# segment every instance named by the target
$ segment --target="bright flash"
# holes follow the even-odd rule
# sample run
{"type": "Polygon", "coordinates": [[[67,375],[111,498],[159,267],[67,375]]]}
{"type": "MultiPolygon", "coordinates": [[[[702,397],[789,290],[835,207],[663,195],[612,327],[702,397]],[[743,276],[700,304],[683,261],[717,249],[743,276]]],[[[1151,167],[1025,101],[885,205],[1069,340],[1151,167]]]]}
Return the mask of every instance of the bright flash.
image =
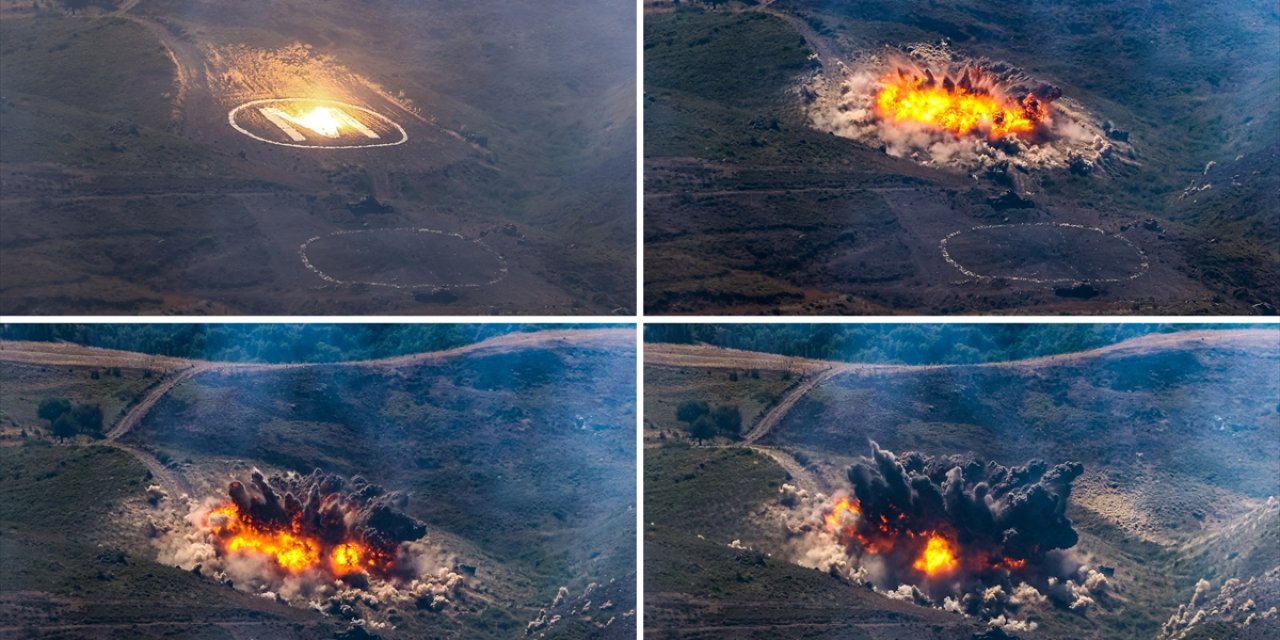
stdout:
{"type": "Polygon", "coordinates": [[[323,106],[316,106],[307,114],[297,117],[297,121],[307,128],[321,135],[331,138],[338,138],[341,125],[344,121],[340,114],[331,108],[323,106]]]}
{"type": "Polygon", "coordinates": [[[361,560],[362,556],[366,555],[358,544],[354,543],[344,543],[335,547],[331,555],[331,565],[335,574],[340,575],[344,575],[361,570],[361,560]]]}
{"type": "Polygon", "coordinates": [[[932,577],[936,575],[949,572],[956,568],[957,561],[948,541],[943,537],[933,533],[929,538],[925,548],[913,565],[917,569],[932,577]]]}
{"type": "Polygon", "coordinates": [[[247,552],[257,553],[272,557],[281,568],[292,573],[301,572],[317,564],[319,560],[319,546],[316,541],[285,531],[260,531],[245,527],[234,507],[224,505],[211,513],[210,522],[215,532],[225,537],[225,548],[228,553],[247,552]]]}
{"type": "MultiPolygon", "coordinates": [[[[243,519],[234,505],[223,505],[210,512],[208,522],[226,553],[249,553],[267,556],[286,572],[296,574],[320,566],[324,546],[319,539],[299,534],[295,525],[294,530],[260,528],[243,519]]],[[[374,568],[386,568],[378,563],[377,554],[360,542],[349,540],[333,547],[328,554],[329,566],[335,576],[342,576],[374,568]]]]}
{"type": "Polygon", "coordinates": [[[983,78],[981,72],[967,70],[959,83],[946,78],[940,83],[928,72],[924,77],[900,72],[883,77],[875,102],[879,116],[894,122],[911,121],[925,124],[960,136],[978,132],[994,140],[1010,135],[1031,135],[1048,116],[1049,103],[1031,94],[1020,100],[998,97],[971,77],[983,78]]]}

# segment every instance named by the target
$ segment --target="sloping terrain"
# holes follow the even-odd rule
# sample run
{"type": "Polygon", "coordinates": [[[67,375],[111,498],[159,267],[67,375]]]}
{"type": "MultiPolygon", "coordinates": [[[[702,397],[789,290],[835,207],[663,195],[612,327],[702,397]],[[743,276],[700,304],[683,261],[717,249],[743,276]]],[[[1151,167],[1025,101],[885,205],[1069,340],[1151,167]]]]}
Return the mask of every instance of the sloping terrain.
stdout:
{"type": "Polygon", "coordinates": [[[1280,88],[1267,62],[1280,54],[1280,13],[1263,2],[1092,3],[1018,2],[907,3],[780,0],[769,2],[648,3],[645,23],[645,306],[650,312],[676,314],[1094,313],[1275,314],[1280,294],[1277,272],[1280,206],[1275,157],[1280,121],[1273,97],[1280,88]],[[903,55],[918,47],[933,47],[981,65],[1017,69],[1055,87],[1087,113],[1096,146],[1123,149],[1095,164],[1032,169],[1000,165],[970,171],[926,162],[820,127],[812,112],[822,106],[820,87],[860,73],[867,59],[903,55]],[[1018,231],[1024,241],[985,244],[977,254],[999,265],[995,270],[960,268],[945,254],[946,238],[994,226],[1018,231]],[[1065,224],[1111,237],[1111,244],[1082,245],[1053,231],[1065,224]]]}
{"type": "Polygon", "coordinates": [[[1260,615],[1275,605],[1271,584],[1280,525],[1275,516],[1280,485],[1274,469],[1280,441],[1280,336],[1272,329],[1179,332],[1151,335],[1094,350],[1004,363],[933,366],[867,365],[834,362],[804,371],[780,357],[699,346],[652,344],[646,345],[646,551],[646,608],[658,621],[654,638],[681,625],[702,630],[687,637],[735,637],[735,628],[770,637],[817,637],[828,624],[849,623],[870,638],[920,637],[971,638],[983,630],[978,620],[954,614],[922,632],[925,617],[936,613],[869,591],[838,576],[801,568],[776,517],[784,483],[818,498],[849,493],[848,464],[868,454],[870,440],[892,451],[917,451],[927,455],[968,455],[1003,464],[1080,462],[1083,468],[1066,510],[1081,538],[1073,552],[1085,564],[1105,570],[1108,592],[1085,613],[1050,608],[1033,616],[1035,630],[1001,630],[1023,638],[1152,638],[1167,630],[1233,634],[1273,633],[1280,620],[1260,615]],[[718,437],[699,447],[670,407],[693,399],[768,408],[737,438],[718,437]],[[768,398],[758,387],[788,370],[796,374],[768,398]],[[1192,594],[1220,592],[1212,616],[1190,623],[1209,598],[1192,594]],[[1228,600],[1237,591],[1256,599],[1242,610],[1245,597],[1228,600]],[[708,572],[724,579],[707,583],[699,576],[708,572]],[[1251,611],[1258,626],[1241,626],[1251,611]],[[741,374],[758,367],[759,379],[741,374]]]}
{"type": "Polygon", "coordinates": [[[6,313],[83,313],[431,314],[612,312],[631,308],[634,288],[634,88],[633,9],[625,3],[579,3],[536,15],[504,4],[405,3],[390,0],[360,6],[287,1],[246,4],[145,0],[138,2],[0,2],[2,49],[0,187],[6,222],[0,241],[7,260],[34,268],[5,271],[0,290],[6,313]],[[229,112],[253,100],[321,99],[374,113],[405,132],[403,145],[330,149],[281,146],[243,135],[229,112]],[[411,239],[422,229],[460,236],[468,242],[443,247],[428,265],[413,261],[411,239]],[[311,269],[301,245],[323,239],[321,272],[311,269]],[[352,232],[371,232],[383,245],[349,244],[352,232]],[[449,273],[481,268],[487,277],[450,280],[449,273]],[[499,255],[506,269],[490,264],[499,255]]]}
{"type": "Polygon", "coordinates": [[[635,633],[634,332],[607,329],[510,334],[447,351],[331,365],[260,365],[157,358],[151,368],[136,354],[72,346],[5,342],[0,352],[5,430],[0,434],[4,464],[0,587],[4,634],[47,638],[158,637],[201,632],[207,637],[431,637],[504,638],[523,635],[532,621],[541,637],[626,637],[635,633]],[[157,563],[156,525],[186,515],[190,505],[224,494],[228,481],[247,477],[255,467],[267,473],[326,471],[408,493],[407,513],[427,524],[427,539],[444,550],[467,586],[444,608],[429,603],[388,609],[352,632],[349,616],[327,615],[242,592],[209,576],[157,563]],[[81,402],[120,397],[121,410],[107,410],[105,437],[55,444],[34,405],[51,394],[81,402]]]}

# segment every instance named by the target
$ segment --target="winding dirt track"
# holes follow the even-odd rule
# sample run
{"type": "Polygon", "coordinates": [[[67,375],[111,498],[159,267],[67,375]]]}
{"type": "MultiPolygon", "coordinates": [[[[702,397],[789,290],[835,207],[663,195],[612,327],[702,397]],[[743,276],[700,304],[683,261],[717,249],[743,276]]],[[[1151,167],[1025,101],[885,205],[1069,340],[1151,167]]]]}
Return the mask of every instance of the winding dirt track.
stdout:
{"type": "Polygon", "coordinates": [[[788,413],[798,400],[820,384],[825,382],[845,370],[838,367],[831,367],[816,374],[808,376],[788,389],[781,399],[757,421],[744,437],[745,444],[752,445],[768,432],[788,413]]]}
{"type": "Polygon", "coordinates": [[[538,348],[587,347],[626,349],[635,347],[636,333],[630,328],[601,329],[546,330],[524,333],[511,333],[451,349],[370,360],[323,363],[266,364],[223,362],[150,355],[64,343],[0,341],[0,361],[40,366],[113,367],[146,369],[164,372],[164,377],[145,392],[106,433],[105,444],[130,453],[149,469],[158,483],[173,495],[191,494],[191,485],[177,470],[163,464],[151,453],[119,440],[140,423],[159,400],[183,383],[205,372],[256,372],[314,367],[355,367],[396,369],[443,361],[464,356],[488,356],[538,348]]]}
{"type": "Polygon", "coordinates": [[[830,488],[825,480],[802,466],[789,453],[758,444],[759,440],[780,423],[800,399],[819,386],[840,375],[869,375],[966,368],[1035,368],[1065,364],[1110,355],[1140,355],[1160,351],[1198,347],[1247,349],[1253,351],[1280,348],[1280,334],[1273,328],[1256,329],[1198,330],[1148,335],[1089,350],[1017,360],[974,364],[938,365],[874,365],[789,357],[772,354],[721,348],[709,346],[655,343],[644,345],[644,365],[679,368],[748,369],[765,369],[803,372],[805,376],[785,391],[778,401],[751,426],[741,443],[727,446],[746,446],[771,457],[807,489],[825,492],[830,488]]]}
{"type": "Polygon", "coordinates": [[[132,429],[162,396],[166,394],[179,384],[207,368],[202,366],[192,366],[162,379],[159,383],[152,386],[144,395],[141,400],[132,406],[106,433],[106,440],[113,442],[132,429]]]}

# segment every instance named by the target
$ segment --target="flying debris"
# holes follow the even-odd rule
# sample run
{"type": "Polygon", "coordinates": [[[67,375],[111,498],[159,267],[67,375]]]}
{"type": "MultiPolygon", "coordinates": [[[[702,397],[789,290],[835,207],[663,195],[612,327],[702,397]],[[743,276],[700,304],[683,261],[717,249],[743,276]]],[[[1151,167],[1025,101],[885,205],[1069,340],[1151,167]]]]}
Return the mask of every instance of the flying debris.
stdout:
{"type": "Polygon", "coordinates": [[[317,470],[308,476],[273,476],[268,479],[256,470],[251,473],[249,486],[233,480],[228,487],[228,499],[209,511],[205,522],[223,554],[251,553],[266,556],[283,572],[293,574],[309,571],[324,571],[338,578],[360,573],[386,578],[395,571],[401,543],[419,539],[426,533],[425,525],[400,512],[406,500],[402,494],[387,491],[358,477],[349,481],[317,470]]]}

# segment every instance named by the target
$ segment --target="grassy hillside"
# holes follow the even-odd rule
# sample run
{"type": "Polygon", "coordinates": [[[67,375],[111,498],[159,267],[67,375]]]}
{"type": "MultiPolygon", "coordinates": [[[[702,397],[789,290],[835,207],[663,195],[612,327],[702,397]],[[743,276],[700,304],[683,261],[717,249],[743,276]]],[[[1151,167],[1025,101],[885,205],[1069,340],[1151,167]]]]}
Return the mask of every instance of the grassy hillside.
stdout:
{"type": "MultiPolygon", "coordinates": [[[[277,372],[201,374],[162,399],[127,441],[157,452],[162,460],[189,461],[198,470],[207,459],[243,458],[304,474],[318,467],[349,476],[357,474],[388,487],[413,493],[409,511],[432,527],[460,537],[529,578],[532,587],[548,604],[561,584],[579,590],[604,576],[623,578],[633,565],[634,405],[618,400],[634,394],[634,362],[596,349],[534,350],[393,370],[317,366],[277,372]]],[[[505,625],[524,625],[513,613],[505,625]]]]}
{"type": "MultiPolygon", "coordinates": [[[[1068,514],[1081,538],[1073,553],[1089,566],[1107,571],[1108,595],[1086,614],[1050,606],[1029,614],[1039,630],[1014,636],[1033,638],[1151,638],[1206,579],[1212,594],[1240,579],[1265,610],[1274,600],[1266,573],[1275,569],[1274,547],[1280,535],[1275,501],[1280,489],[1274,470],[1280,414],[1280,352],[1257,341],[1237,342],[1210,337],[1098,356],[1066,357],[1046,365],[911,367],[839,374],[805,394],[753,448],[692,447],[671,438],[646,451],[646,620],[655,630],[697,629],[690,637],[766,637],[817,637],[836,620],[858,633],[859,615],[881,615],[894,620],[882,626],[906,637],[974,638],[946,614],[927,631],[895,601],[792,564],[791,536],[769,517],[782,481],[830,492],[850,490],[845,473],[854,458],[869,455],[869,439],[894,452],[917,451],[932,455],[968,455],[1005,464],[1080,462],[1085,470],[1072,491],[1068,514]],[[866,599],[845,602],[852,590],[866,599]]],[[[685,400],[740,401],[763,394],[749,377],[728,382],[725,369],[650,365],[646,371],[646,398],[655,416],[685,400]]],[[[1239,627],[1216,620],[1195,630],[1202,637],[1236,637],[1239,627]]],[[[771,334],[759,330],[738,337],[758,339],[771,334]]],[[[882,347],[889,333],[867,344],[882,347]]]]}
{"type": "Polygon", "coordinates": [[[1280,138],[1280,113],[1273,99],[1280,85],[1265,62],[1280,54],[1280,13],[1264,2],[1086,3],[910,3],[785,0],[768,4],[692,2],[646,16],[646,306],[660,313],[837,314],[1009,312],[1066,313],[1274,313],[1280,300],[1276,227],[1280,197],[1275,188],[1274,146],[1280,138]],[[927,168],[911,160],[890,157],[880,148],[815,130],[805,110],[815,98],[806,86],[816,71],[835,79],[866,56],[922,42],[943,43],[960,55],[1012,65],[1064,91],[1133,148],[1133,156],[1096,171],[1038,170],[1003,177],[927,168]],[[936,256],[939,238],[972,225],[1045,221],[1073,222],[1134,236],[1154,267],[1129,286],[1114,282],[1093,291],[1087,303],[1050,288],[1021,287],[1005,282],[966,283],[936,256]],[[1028,211],[1010,211],[987,205],[1011,186],[1031,199],[1028,211]]]}

